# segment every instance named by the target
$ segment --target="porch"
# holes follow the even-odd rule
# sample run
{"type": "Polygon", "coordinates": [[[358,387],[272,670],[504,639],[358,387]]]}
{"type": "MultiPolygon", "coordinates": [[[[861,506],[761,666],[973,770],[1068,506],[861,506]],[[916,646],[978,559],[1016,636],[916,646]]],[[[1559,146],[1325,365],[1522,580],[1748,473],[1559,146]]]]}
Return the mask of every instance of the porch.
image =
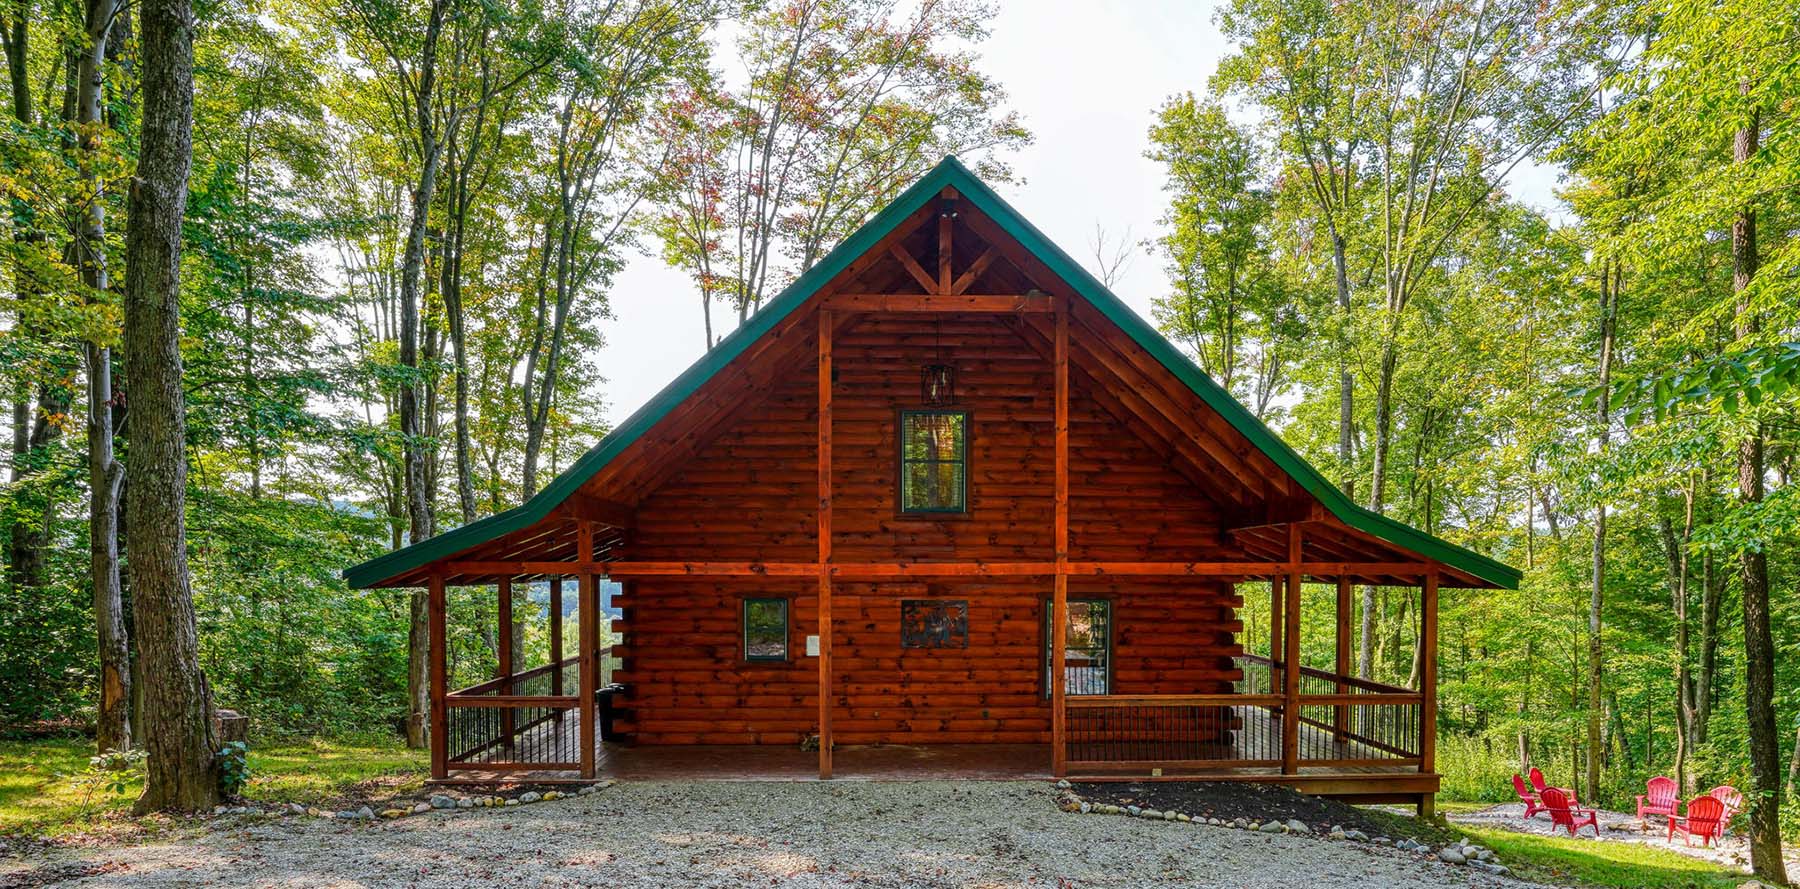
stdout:
{"type": "MultiPolygon", "coordinates": [[[[1253,653],[1232,658],[1230,692],[1207,694],[1079,694],[1095,686],[1078,678],[1094,668],[1065,645],[1063,693],[1047,701],[1046,716],[1060,716],[1045,743],[833,744],[832,777],[853,780],[1029,780],[1065,776],[1075,780],[1200,780],[1278,783],[1311,793],[1373,801],[1420,802],[1437,789],[1438,777],[1429,764],[1429,698],[1420,692],[1349,676],[1349,583],[1340,583],[1339,635],[1333,647],[1346,672],[1300,666],[1290,673],[1285,661],[1253,653]]],[[[616,726],[631,726],[635,691],[621,686],[602,687],[597,665],[586,685],[580,655],[446,693],[438,711],[445,714],[441,759],[434,755],[434,779],[442,783],[575,782],[605,778],[668,780],[810,780],[820,776],[821,753],[792,744],[636,744],[616,726]]],[[[1285,631],[1303,623],[1287,609],[1299,610],[1302,597],[1286,595],[1284,579],[1270,580],[1270,613],[1277,615],[1266,642],[1269,651],[1297,655],[1303,647],[1285,631]]],[[[1435,606],[1435,588],[1427,574],[1425,602],[1435,606]]],[[[553,599],[562,584],[552,580],[553,599]]]]}

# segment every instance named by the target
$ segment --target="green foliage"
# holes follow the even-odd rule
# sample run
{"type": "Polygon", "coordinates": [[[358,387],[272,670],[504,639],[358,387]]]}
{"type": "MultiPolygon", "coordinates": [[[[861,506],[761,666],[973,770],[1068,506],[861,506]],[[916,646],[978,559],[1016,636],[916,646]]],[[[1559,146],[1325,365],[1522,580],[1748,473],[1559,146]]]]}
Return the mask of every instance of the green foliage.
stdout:
{"type": "Polygon", "coordinates": [[[234,797],[241,793],[252,777],[249,761],[247,743],[242,741],[233,741],[225,744],[216,754],[219,765],[219,777],[221,794],[226,797],[234,797]]]}
{"type": "Polygon", "coordinates": [[[79,817],[88,818],[98,810],[118,805],[128,792],[140,785],[144,777],[144,764],[148,756],[142,749],[124,751],[110,750],[89,758],[87,768],[69,780],[80,799],[78,807],[79,817]]]}

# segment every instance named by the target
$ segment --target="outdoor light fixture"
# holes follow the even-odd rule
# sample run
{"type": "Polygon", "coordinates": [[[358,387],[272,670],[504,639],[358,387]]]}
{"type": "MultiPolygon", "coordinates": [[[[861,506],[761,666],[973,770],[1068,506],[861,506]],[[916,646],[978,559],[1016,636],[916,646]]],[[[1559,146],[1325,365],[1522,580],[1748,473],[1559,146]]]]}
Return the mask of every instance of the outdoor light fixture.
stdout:
{"type": "Polygon", "coordinates": [[[954,367],[943,361],[941,345],[941,322],[934,322],[935,361],[924,365],[921,371],[921,398],[924,405],[931,406],[944,406],[952,404],[954,400],[954,367]]]}
{"type": "Polygon", "coordinates": [[[922,366],[922,402],[928,406],[946,406],[954,401],[953,391],[954,385],[954,368],[946,364],[933,363],[922,366]]]}

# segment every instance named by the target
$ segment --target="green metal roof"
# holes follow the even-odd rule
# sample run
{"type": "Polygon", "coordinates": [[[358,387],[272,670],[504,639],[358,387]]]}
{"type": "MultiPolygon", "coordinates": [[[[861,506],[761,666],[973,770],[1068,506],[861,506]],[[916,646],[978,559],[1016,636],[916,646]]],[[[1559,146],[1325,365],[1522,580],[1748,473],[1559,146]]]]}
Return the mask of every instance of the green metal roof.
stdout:
{"type": "Polygon", "coordinates": [[[537,523],[696,390],[945,187],[952,187],[1141,346],[1346,525],[1502,588],[1516,588],[1522,575],[1517,569],[1361,507],[1346,496],[1159,333],[953,157],[946,158],[640,408],[543,489],[521,505],[346,569],[344,575],[351,587],[365,587],[537,523]]]}

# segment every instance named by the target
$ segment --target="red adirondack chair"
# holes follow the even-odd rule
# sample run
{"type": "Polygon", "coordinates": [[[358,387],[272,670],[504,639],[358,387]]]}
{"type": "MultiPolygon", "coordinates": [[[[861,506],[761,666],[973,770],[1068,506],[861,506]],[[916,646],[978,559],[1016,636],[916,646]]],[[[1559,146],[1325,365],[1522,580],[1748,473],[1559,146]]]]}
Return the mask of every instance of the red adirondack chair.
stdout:
{"type": "Polygon", "coordinates": [[[1525,806],[1524,818],[1530,819],[1537,813],[1546,811],[1545,807],[1540,803],[1537,794],[1527,788],[1524,779],[1516,772],[1512,777],[1513,785],[1518,796],[1525,806]]]}
{"type": "Polygon", "coordinates": [[[1571,837],[1576,836],[1579,827],[1591,825],[1597,838],[1601,832],[1596,810],[1581,808],[1573,805],[1561,788],[1546,788],[1539,794],[1546,810],[1550,813],[1554,827],[1566,827],[1571,837]]]}
{"type": "Polygon", "coordinates": [[[1662,776],[1650,778],[1647,784],[1647,794],[1636,796],[1637,808],[1637,816],[1640,822],[1645,821],[1647,815],[1673,816],[1677,813],[1679,802],[1677,795],[1678,788],[1675,780],[1662,776]]]}
{"type": "Polygon", "coordinates": [[[1719,833],[1721,837],[1728,831],[1734,818],[1743,811],[1743,794],[1734,787],[1727,785],[1719,785],[1706,794],[1719,800],[1724,804],[1724,813],[1721,819],[1719,833]]]}
{"type": "Polygon", "coordinates": [[[1710,846],[1711,841],[1720,836],[1725,812],[1725,804],[1711,795],[1702,795],[1688,802],[1686,817],[1670,815],[1667,840],[1672,842],[1673,835],[1677,832],[1683,833],[1684,844],[1691,845],[1691,836],[1701,836],[1704,846],[1710,846]]]}
{"type": "Polygon", "coordinates": [[[1534,766],[1530,768],[1528,772],[1531,784],[1540,797],[1548,789],[1555,789],[1561,791],[1570,806],[1579,806],[1574,789],[1568,788],[1547,786],[1543,774],[1540,769],[1534,766]]]}

